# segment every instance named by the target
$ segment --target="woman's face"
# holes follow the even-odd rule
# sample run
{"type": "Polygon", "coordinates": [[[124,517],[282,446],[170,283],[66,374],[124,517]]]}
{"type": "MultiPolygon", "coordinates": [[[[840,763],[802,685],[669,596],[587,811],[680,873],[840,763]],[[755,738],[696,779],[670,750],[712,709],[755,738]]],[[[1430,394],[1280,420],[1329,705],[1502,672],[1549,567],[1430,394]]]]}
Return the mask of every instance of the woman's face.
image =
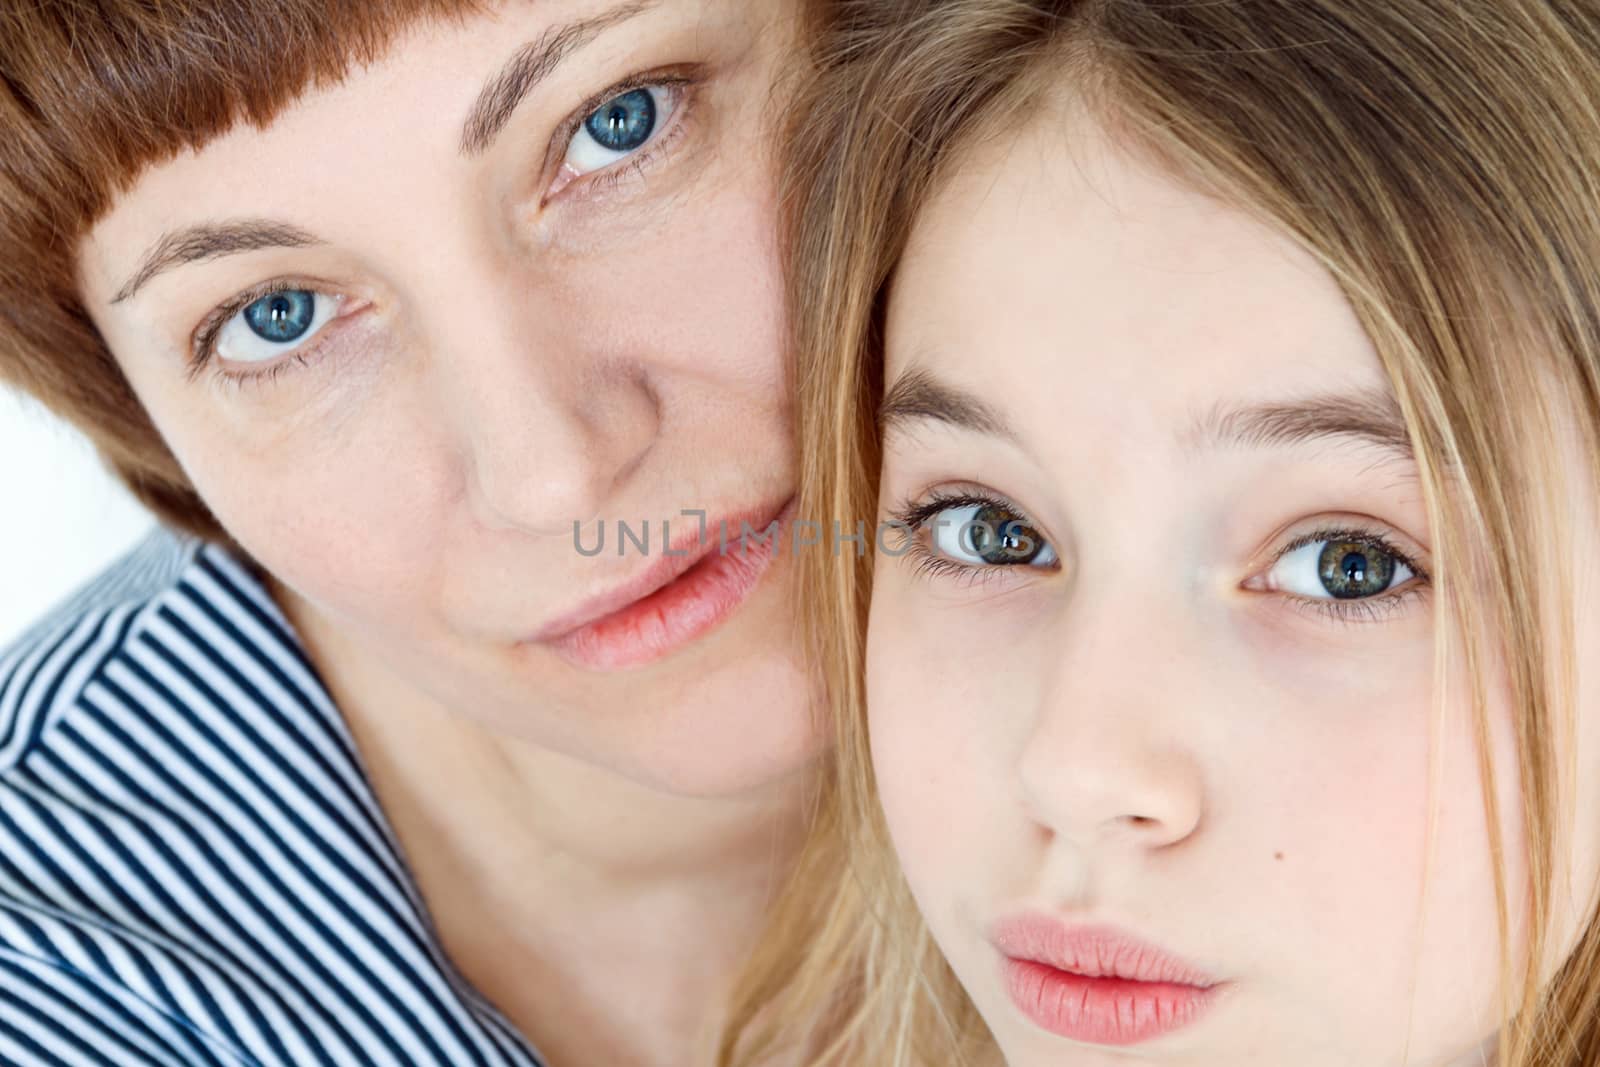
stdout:
{"type": "MultiPolygon", "coordinates": [[[[923,216],[894,285],[888,322],[882,515],[916,527],[878,566],[869,627],[868,693],[875,768],[893,841],[930,928],[1015,1067],[1157,1064],[1215,1067],[1473,1066],[1496,1026],[1498,949],[1491,860],[1467,699],[1457,696],[1436,724],[1430,537],[1414,459],[1379,358],[1331,277],[1287,239],[1123,154],[1086,117],[1059,115],[971,156],[923,216]]],[[[1578,838],[1598,837],[1594,737],[1585,735],[1577,753],[1588,784],[1578,838]]],[[[1502,774],[1499,798],[1509,852],[1523,849],[1515,775],[1502,774]]],[[[1509,708],[1498,695],[1490,727],[1498,767],[1513,766],[1509,708]]],[[[1578,900],[1588,903],[1597,864],[1587,847],[1574,860],[1578,900]]],[[[1578,573],[1578,602],[1596,600],[1593,567],[1578,573]]],[[[1524,867],[1509,865],[1515,916],[1524,867]]],[[[1467,677],[1452,667],[1452,693],[1463,693],[1467,677]]],[[[1600,638],[1592,617],[1578,640],[1600,638]]]]}
{"type": "Polygon", "coordinates": [[[82,244],[80,277],[90,311],[175,454],[222,523],[273,575],[295,614],[328,635],[372,699],[423,700],[660,787],[696,795],[735,792],[791,773],[814,752],[806,678],[793,652],[785,554],[736,553],[741,522],[761,531],[783,512],[794,491],[768,136],[798,0],[539,0],[457,23],[418,26],[380,62],[302,98],[264,130],[244,124],[204,148],[147,171],[82,244]],[[729,522],[729,552],[718,547],[720,521],[729,522]]]}

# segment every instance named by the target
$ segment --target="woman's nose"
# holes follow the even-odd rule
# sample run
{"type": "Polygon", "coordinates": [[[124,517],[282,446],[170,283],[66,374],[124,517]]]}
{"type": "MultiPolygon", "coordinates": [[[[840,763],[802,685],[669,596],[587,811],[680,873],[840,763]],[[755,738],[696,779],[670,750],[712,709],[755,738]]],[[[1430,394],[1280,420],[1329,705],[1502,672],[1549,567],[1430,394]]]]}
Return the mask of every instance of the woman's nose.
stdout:
{"type": "Polygon", "coordinates": [[[1088,850],[1115,842],[1149,850],[1183,842],[1199,828],[1206,803],[1203,769],[1185,731],[1186,704],[1197,697],[1175,676],[1183,672],[1169,645],[1150,642],[1151,628],[1119,627],[1115,622],[1078,617],[1073,628],[1079,637],[1064,635],[1060,654],[1037,694],[1038,706],[1017,761],[1022,797],[1031,817],[1042,827],[1088,850]]]}
{"type": "Polygon", "coordinates": [[[514,328],[516,316],[507,316],[507,326],[495,333],[478,330],[469,350],[435,362],[438,390],[452,412],[466,494],[479,522],[488,527],[541,535],[570,534],[575,522],[584,523],[604,514],[638,475],[659,434],[661,419],[658,395],[643,364],[590,348],[574,330],[546,320],[545,328],[528,332],[514,328]]]}

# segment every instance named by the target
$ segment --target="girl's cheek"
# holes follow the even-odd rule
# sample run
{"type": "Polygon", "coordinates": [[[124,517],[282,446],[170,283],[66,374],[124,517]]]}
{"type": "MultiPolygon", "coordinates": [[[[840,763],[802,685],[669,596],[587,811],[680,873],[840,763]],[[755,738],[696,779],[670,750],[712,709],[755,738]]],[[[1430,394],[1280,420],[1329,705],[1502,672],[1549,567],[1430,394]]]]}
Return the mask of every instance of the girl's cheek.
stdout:
{"type": "MultiPolygon", "coordinates": [[[[1561,802],[1564,810],[1573,813],[1571,841],[1562,845],[1559,855],[1570,857],[1570,865],[1565,874],[1565,901],[1557,901],[1566,914],[1558,915],[1560,947],[1567,952],[1574,948],[1582,931],[1597,915],[1590,903],[1600,892],[1600,657],[1580,653],[1575,656],[1574,698],[1572,706],[1574,733],[1572,742],[1566,748],[1573,752],[1572,777],[1563,774],[1561,802]]],[[[1600,648],[1600,528],[1592,495],[1586,494],[1578,526],[1580,539],[1573,556],[1579,561],[1570,594],[1576,613],[1572,637],[1576,650],[1600,648]]]]}
{"type": "Polygon", "coordinates": [[[872,752],[880,800],[901,868],[936,937],[954,950],[972,933],[968,919],[973,906],[1027,891],[1036,868],[1037,834],[1022,805],[1016,760],[1027,736],[1034,701],[1029,691],[1043,636],[999,622],[1004,616],[974,605],[953,582],[937,586],[893,560],[879,570],[871,612],[866,669],[872,752]]]}
{"type": "Polygon", "coordinates": [[[943,865],[940,857],[948,851],[969,848],[974,825],[982,826],[982,809],[1003,785],[988,778],[983,752],[994,747],[995,737],[982,728],[986,710],[1001,706],[986,688],[991,673],[961,655],[952,656],[938,637],[939,629],[915,597],[880,580],[872,610],[867,659],[867,694],[873,758],[881,800],[903,862],[914,883],[923,864],[943,865]]]}

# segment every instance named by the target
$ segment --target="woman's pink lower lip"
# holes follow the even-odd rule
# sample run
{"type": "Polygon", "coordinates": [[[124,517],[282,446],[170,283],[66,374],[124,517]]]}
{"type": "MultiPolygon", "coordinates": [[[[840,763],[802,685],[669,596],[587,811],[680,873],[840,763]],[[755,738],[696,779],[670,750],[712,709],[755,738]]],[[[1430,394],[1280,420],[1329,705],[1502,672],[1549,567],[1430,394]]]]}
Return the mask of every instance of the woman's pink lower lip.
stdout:
{"type": "Polygon", "coordinates": [[[719,543],[691,568],[662,588],[622,609],[548,642],[550,647],[575,665],[598,671],[616,671],[642,666],[664,657],[699,638],[736,611],[764,577],[781,545],[782,532],[774,532],[769,538],[728,536],[726,546],[719,543]]]}
{"type": "Polygon", "coordinates": [[[1086,976],[1064,971],[1036,961],[1007,957],[1004,966],[1008,992],[1016,1006],[1039,1026],[1053,1033],[1083,1043],[1110,1046],[1131,1046],[1168,1034],[1196,1021],[1213,999],[1212,990],[1190,985],[1086,976]]]}

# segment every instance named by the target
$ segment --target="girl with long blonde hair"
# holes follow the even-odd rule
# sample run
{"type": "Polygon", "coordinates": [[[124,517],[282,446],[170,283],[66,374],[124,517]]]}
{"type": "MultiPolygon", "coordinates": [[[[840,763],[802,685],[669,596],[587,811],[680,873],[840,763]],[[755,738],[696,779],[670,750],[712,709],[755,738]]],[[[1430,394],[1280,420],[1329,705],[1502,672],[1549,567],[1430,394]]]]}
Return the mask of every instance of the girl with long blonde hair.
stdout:
{"type": "Polygon", "coordinates": [[[839,827],[856,845],[856,874],[821,925],[795,981],[831,997],[841,1020],[832,1063],[963,1063],[1265,1067],[1586,1067],[1600,1061],[1600,677],[1585,650],[1600,639],[1600,5],[1532,0],[954,0],[861,4],[836,27],[790,142],[791,304],[802,367],[802,512],[849,535],[864,519],[877,535],[806,556],[815,643],[827,666],[841,735],[839,827]],[[827,989],[845,960],[865,982],[827,989]]]}

